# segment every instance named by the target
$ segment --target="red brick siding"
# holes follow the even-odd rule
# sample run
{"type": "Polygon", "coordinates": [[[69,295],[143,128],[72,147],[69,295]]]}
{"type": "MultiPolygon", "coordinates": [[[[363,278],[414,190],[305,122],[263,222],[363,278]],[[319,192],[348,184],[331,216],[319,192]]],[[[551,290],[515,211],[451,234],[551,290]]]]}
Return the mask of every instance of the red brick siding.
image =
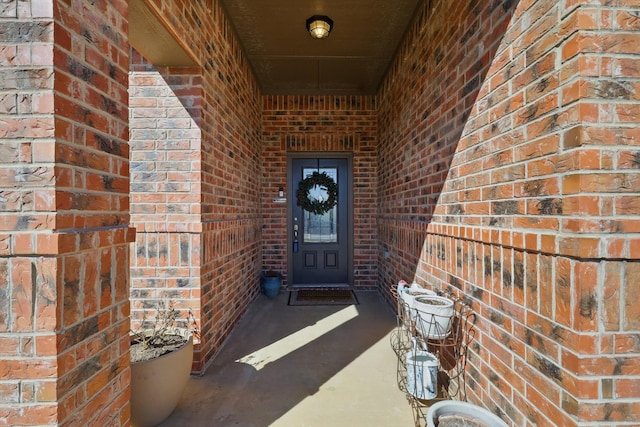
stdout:
{"type": "Polygon", "coordinates": [[[631,200],[638,197],[637,134],[637,71],[628,65],[637,58],[632,2],[606,6],[546,1],[448,3],[437,1],[432,12],[426,7],[410,32],[380,93],[380,244],[392,257],[380,260],[382,290],[390,298],[389,290],[400,277],[441,288],[448,287],[464,294],[478,314],[477,333],[468,367],[470,400],[480,402],[517,425],[629,425],[638,421],[640,402],[630,382],[637,381],[638,345],[628,338],[638,334],[638,308],[629,298],[638,288],[638,211],[631,200]]]}
{"type": "Polygon", "coordinates": [[[286,193],[287,171],[287,153],[314,152],[347,152],[353,154],[354,255],[354,287],[376,289],[377,253],[375,222],[375,195],[377,170],[376,155],[377,133],[377,114],[375,98],[365,96],[263,96],[263,125],[264,191],[262,203],[264,216],[262,265],[266,269],[271,268],[286,273],[287,255],[286,204],[273,204],[279,188],[284,187],[286,193]]]}
{"type": "MultiPolygon", "coordinates": [[[[169,259],[163,272],[141,253],[136,262],[136,273],[138,277],[136,295],[140,297],[136,304],[142,305],[148,288],[163,287],[162,295],[175,297],[194,309],[201,325],[201,341],[195,353],[194,370],[201,370],[215,353],[258,292],[262,225],[260,198],[262,192],[260,130],[260,99],[257,84],[218,2],[154,1],[152,5],[174,33],[179,35],[200,65],[198,70],[201,100],[190,112],[198,114],[200,147],[191,147],[188,158],[167,165],[174,168],[184,166],[191,173],[187,178],[178,170],[159,179],[157,184],[166,188],[175,188],[187,182],[194,193],[184,194],[188,199],[173,200],[173,206],[186,209],[174,220],[186,222],[179,225],[168,216],[154,215],[154,232],[138,241],[138,249],[149,251],[151,241],[168,242],[170,254],[173,239],[181,235],[184,250],[190,257],[185,267],[181,258],[173,258],[185,268],[176,273],[169,259]],[[187,289],[180,289],[188,273],[189,302],[185,301],[187,289]],[[168,274],[181,281],[168,280],[168,274]],[[146,274],[155,282],[147,281],[146,274]],[[182,230],[187,223],[189,230],[182,230]]],[[[168,209],[168,194],[147,194],[143,189],[136,200],[141,202],[148,198],[149,203],[136,204],[141,211],[168,209]]],[[[166,102],[173,103],[176,95],[184,103],[190,96],[177,70],[164,83],[176,93],[167,93],[166,102]],[[183,97],[176,91],[178,87],[185,92],[183,97]]],[[[142,161],[148,165],[153,163],[149,158],[142,161]]],[[[153,300],[161,295],[152,295],[153,300]]]]}
{"type": "Polygon", "coordinates": [[[128,337],[128,243],[134,236],[128,228],[128,171],[127,83],[128,51],[126,33],[126,2],[105,2],[100,9],[72,7],[68,2],[8,2],[0,5],[0,25],[4,43],[1,56],[0,147],[0,209],[3,213],[0,228],[0,372],[0,425],[86,425],[127,424],[129,417],[128,393],[129,373],[128,337]]]}

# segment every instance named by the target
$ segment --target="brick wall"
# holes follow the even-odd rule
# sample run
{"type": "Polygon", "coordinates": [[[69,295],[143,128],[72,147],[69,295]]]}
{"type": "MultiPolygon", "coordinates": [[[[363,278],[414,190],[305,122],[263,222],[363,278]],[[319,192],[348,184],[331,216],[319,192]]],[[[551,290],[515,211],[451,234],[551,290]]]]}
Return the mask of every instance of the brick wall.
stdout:
{"type": "Polygon", "coordinates": [[[134,325],[145,307],[154,306],[159,299],[172,302],[186,314],[190,308],[201,328],[201,337],[194,354],[194,371],[202,371],[258,292],[261,245],[260,195],[261,191],[260,105],[257,85],[218,2],[156,1],[151,5],[174,34],[178,34],[201,66],[194,69],[157,69],[136,55],[132,70],[132,220],[139,232],[135,248],[136,259],[132,261],[132,289],[134,325]]]}
{"type": "Polygon", "coordinates": [[[127,74],[126,2],[107,2],[99,8],[74,7],[66,1],[5,1],[0,5],[1,63],[0,120],[0,219],[0,425],[89,425],[126,424],[129,418],[128,401],[129,366],[128,343],[128,242],[134,237],[129,228],[128,179],[127,74]]]}
{"type": "Polygon", "coordinates": [[[469,2],[427,2],[404,43],[380,93],[380,251],[389,250],[391,259],[380,259],[382,291],[391,299],[389,288],[400,278],[461,292],[478,313],[477,333],[468,367],[470,397],[516,425],[635,425],[640,417],[639,379],[638,309],[632,297],[640,288],[638,209],[638,93],[638,34],[637,6],[634,2],[600,3],[541,1],[469,2]]]}
{"type": "Polygon", "coordinates": [[[285,274],[287,267],[287,205],[273,203],[279,188],[283,186],[286,195],[287,169],[287,153],[314,153],[347,152],[353,154],[354,260],[354,286],[363,289],[375,289],[377,270],[375,224],[375,196],[377,168],[376,158],[377,130],[377,111],[374,97],[358,96],[264,96],[262,109],[264,194],[262,202],[264,219],[262,264],[265,269],[272,268],[285,274]]]}

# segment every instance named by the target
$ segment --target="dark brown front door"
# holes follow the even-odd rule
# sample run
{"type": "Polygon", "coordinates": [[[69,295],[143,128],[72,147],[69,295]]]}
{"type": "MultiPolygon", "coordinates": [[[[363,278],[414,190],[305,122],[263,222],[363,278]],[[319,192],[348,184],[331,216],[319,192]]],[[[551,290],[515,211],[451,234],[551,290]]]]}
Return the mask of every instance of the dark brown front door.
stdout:
{"type": "MultiPolygon", "coordinates": [[[[291,160],[289,194],[290,205],[289,228],[289,251],[290,255],[289,284],[293,286],[349,286],[351,282],[350,272],[352,264],[350,252],[352,238],[350,196],[351,177],[348,158],[294,158],[291,160]],[[325,214],[315,214],[307,211],[297,204],[296,194],[300,181],[316,171],[324,172],[336,182],[338,190],[337,204],[325,214]]],[[[321,198],[327,195],[324,188],[316,188],[309,191],[311,197],[321,198]]]]}

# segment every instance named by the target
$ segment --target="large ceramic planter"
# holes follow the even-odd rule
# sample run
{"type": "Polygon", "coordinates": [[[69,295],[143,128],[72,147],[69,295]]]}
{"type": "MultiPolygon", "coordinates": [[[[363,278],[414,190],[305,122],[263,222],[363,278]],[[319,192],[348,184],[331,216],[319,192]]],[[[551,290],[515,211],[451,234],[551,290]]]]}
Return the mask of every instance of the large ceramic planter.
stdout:
{"type": "Polygon", "coordinates": [[[444,339],[451,333],[451,322],[454,312],[453,301],[447,298],[434,295],[428,295],[415,297],[413,304],[413,308],[415,311],[415,317],[416,329],[419,334],[426,338],[433,339],[444,339]]]}
{"type": "Polygon", "coordinates": [[[179,332],[188,338],[187,342],[180,348],[172,352],[148,361],[136,362],[131,364],[131,419],[133,427],[150,427],[158,425],[172,413],[179,401],[190,376],[193,358],[193,337],[186,329],[179,332]]]}
{"type": "Polygon", "coordinates": [[[427,427],[447,427],[456,426],[479,427],[508,427],[508,425],[500,418],[486,409],[472,403],[450,400],[444,400],[436,403],[430,406],[426,414],[427,427]]]}

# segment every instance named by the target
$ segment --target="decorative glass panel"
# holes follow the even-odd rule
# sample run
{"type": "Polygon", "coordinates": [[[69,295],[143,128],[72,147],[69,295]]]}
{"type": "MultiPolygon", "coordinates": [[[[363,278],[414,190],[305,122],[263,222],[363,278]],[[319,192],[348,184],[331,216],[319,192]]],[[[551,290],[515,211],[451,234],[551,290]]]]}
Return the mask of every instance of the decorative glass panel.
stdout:
{"type": "MultiPolygon", "coordinates": [[[[317,215],[307,211],[303,211],[304,223],[303,229],[304,231],[304,239],[305,243],[338,243],[337,232],[338,202],[331,210],[321,215],[317,215]]],[[[337,168],[304,168],[303,171],[303,180],[317,171],[324,172],[328,175],[338,184],[337,168]]],[[[316,186],[309,190],[309,199],[326,200],[328,194],[325,188],[316,186]]],[[[338,192],[338,199],[341,197],[338,192]]]]}

